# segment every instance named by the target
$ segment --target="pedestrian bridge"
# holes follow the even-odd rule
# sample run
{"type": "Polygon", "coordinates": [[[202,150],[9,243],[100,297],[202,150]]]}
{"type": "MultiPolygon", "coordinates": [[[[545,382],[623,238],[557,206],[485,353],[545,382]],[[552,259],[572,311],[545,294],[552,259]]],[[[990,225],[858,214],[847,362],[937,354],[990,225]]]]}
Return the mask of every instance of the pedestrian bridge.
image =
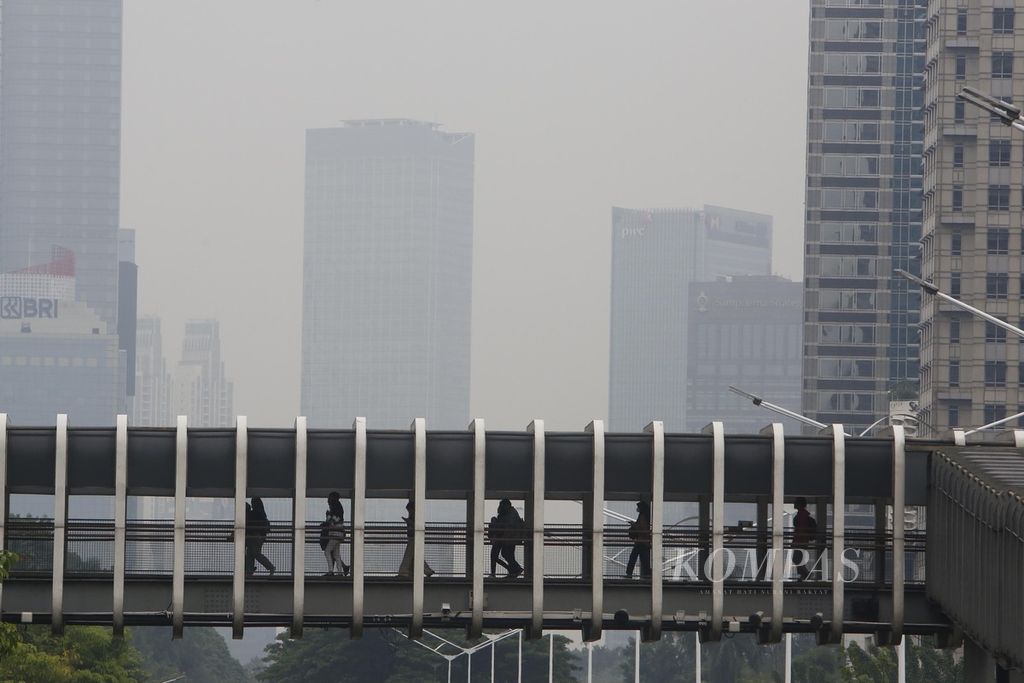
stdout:
{"type": "Polygon", "coordinates": [[[522,432],[490,431],[477,419],[466,432],[429,431],[420,419],[407,431],[369,431],[361,418],[347,430],[308,430],[302,417],[289,429],[255,429],[240,417],[234,429],[190,429],[181,417],[176,428],[129,428],[123,415],[112,428],[73,428],[62,415],[53,427],[12,427],[0,416],[3,545],[22,556],[0,594],[3,621],[49,623],[58,632],[67,624],[171,624],[178,635],[186,625],[231,625],[239,638],[245,625],[286,626],[300,636],[304,626],[344,626],[357,635],[367,626],[404,626],[416,637],[426,625],[465,626],[471,636],[485,627],[520,627],[536,637],[544,628],[577,629],[596,639],[604,628],[640,629],[648,640],[667,630],[697,630],[710,641],[730,632],[755,632],[765,642],[777,642],[784,632],[814,632],[821,642],[835,642],[845,633],[876,633],[883,642],[899,642],[904,634],[933,634],[952,644],[965,632],[1008,664],[1021,666],[1020,644],[999,635],[1024,633],[1024,587],[1018,586],[1024,559],[1021,499],[1014,493],[1024,433],[1013,432],[1016,443],[965,445],[961,433],[948,442],[907,440],[900,426],[879,438],[849,438],[838,424],[820,436],[785,435],[778,423],[755,435],[728,434],[720,422],[697,434],[666,434],[656,421],[643,433],[606,433],[600,420],[575,433],[547,432],[539,419],[522,432]],[[525,575],[490,578],[486,512],[501,497],[521,502],[527,527],[516,550],[525,575]],[[327,577],[319,542],[319,519],[307,519],[307,503],[339,491],[349,520],[344,555],[353,568],[349,577],[327,577]],[[290,501],[290,519],[273,522],[264,547],[277,572],[245,574],[245,500],[252,496],[290,501]],[[608,507],[639,500],[652,502],[652,577],[627,579],[623,567],[632,545],[624,516],[608,507]],[[815,569],[806,581],[797,580],[785,507],[797,496],[806,497],[819,526],[809,549],[815,569]],[[374,499],[412,500],[418,512],[411,539],[399,519],[368,519],[374,499]],[[108,497],[114,511],[108,520],[69,517],[70,501],[85,495],[108,497]],[[229,519],[189,519],[185,503],[203,497],[231,500],[229,519]],[[12,496],[53,496],[53,516],[10,515],[12,496]],[[163,496],[174,510],[166,521],[128,514],[131,499],[163,496]],[[457,519],[431,519],[428,501],[457,501],[464,513],[457,519]],[[415,568],[429,562],[434,575],[396,576],[408,543],[415,568]],[[551,512],[557,504],[583,511],[576,525],[551,512]],[[696,514],[665,516],[683,506],[696,514]]]}

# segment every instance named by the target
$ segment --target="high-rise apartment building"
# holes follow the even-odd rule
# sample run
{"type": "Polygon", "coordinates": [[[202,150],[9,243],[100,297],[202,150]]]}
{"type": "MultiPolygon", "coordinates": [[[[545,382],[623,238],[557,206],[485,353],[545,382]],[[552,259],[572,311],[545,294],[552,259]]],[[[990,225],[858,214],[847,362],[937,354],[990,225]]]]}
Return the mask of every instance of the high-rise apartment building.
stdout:
{"type": "Polygon", "coordinates": [[[473,212],[474,142],[473,134],[444,132],[436,124],[400,119],[349,121],[339,127],[307,131],[306,166],[302,375],[301,410],[315,426],[348,426],[356,416],[365,416],[374,428],[407,428],[415,417],[426,417],[428,428],[465,429],[469,419],[470,334],[473,212]]]}
{"type": "Polygon", "coordinates": [[[712,282],[692,282],[689,288],[689,330],[686,341],[688,361],[687,376],[687,431],[695,433],[714,420],[722,420],[728,433],[755,433],[771,422],[782,422],[787,433],[799,434],[801,426],[797,421],[775,415],[728,390],[731,385],[763,397],[778,405],[792,407],[799,405],[801,396],[802,334],[802,284],[777,276],[737,276],[712,282]]]}
{"type": "Polygon", "coordinates": [[[771,216],[707,205],[702,209],[638,209],[612,208],[612,269],[609,417],[609,428],[618,431],[639,431],[651,420],[663,420],[668,431],[686,430],[688,345],[691,283],[736,275],[767,275],[771,274],[772,224],[771,216]]]}
{"type": "Polygon", "coordinates": [[[118,300],[118,259],[122,0],[4,0],[0,6],[0,240],[0,272],[13,272],[48,261],[56,246],[73,251],[76,263],[78,299],[94,311],[103,323],[102,335],[115,332],[118,300]]]}
{"type": "Polygon", "coordinates": [[[234,425],[233,400],[233,383],[227,379],[221,353],[221,346],[218,321],[211,319],[187,321],[181,359],[174,372],[171,392],[172,414],[188,416],[188,425],[196,427],[226,427],[234,425]]]}
{"type": "Polygon", "coordinates": [[[171,382],[162,348],[161,322],[158,317],[144,316],[138,320],[136,346],[135,385],[136,392],[132,403],[131,424],[135,426],[172,426],[173,422],[171,413],[170,396],[171,382]]]}
{"type": "Polygon", "coordinates": [[[865,427],[889,412],[889,400],[917,397],[919,368],[919,292],[892,272],[897,268],[919,273],[922,193],[922,108],[927,0],[811,0],[808,102],[807,184],[806,188],[803,413],[823,423],[840,423],[865,427]]]}
{"type": "MultiPolygon", "coordinates": [[[[932,0],[928,5],[925,107],[923,275],[949,294],[1018,326],[1024,313],[1021,238],[1024,139],[989,115],[956,99],[956,95],[965,84],[1013,103],[1024,102],[1024,51],[1017,53],[1016,18],[1024,5],[1021,0],[932,0]]],[[[936,435],[952,426],[980,426],[1024,410],[1021,382],[1024,377],[1024,347],[1003,330],[928,296],[922,308],[921,432],[936,435]]]]}

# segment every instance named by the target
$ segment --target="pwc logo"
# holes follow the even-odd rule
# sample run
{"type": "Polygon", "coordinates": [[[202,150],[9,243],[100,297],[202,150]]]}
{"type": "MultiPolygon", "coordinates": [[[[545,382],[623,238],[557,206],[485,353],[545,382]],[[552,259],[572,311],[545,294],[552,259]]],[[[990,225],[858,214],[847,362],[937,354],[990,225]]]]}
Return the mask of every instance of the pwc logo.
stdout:
{"type": "Polygon", "coordinates": [[[29,297],[3,296],[0,299],[0,319],[38,319],[45,318],[54,319],[58,317],[58,299],[29,297]]]}

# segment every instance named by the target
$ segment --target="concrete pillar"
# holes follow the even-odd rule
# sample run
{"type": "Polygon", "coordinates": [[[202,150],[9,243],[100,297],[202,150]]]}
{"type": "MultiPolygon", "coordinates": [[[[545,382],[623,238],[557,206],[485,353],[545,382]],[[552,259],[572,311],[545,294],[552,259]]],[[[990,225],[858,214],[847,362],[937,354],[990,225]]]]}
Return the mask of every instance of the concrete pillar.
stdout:
{"type": "Polygon", "coordinates": [[[974,683],[990,683],[996,681],[996,666],[994,658],[983,649],[968,639],[964,639],[964,670],[965,680],[974,683]]]}

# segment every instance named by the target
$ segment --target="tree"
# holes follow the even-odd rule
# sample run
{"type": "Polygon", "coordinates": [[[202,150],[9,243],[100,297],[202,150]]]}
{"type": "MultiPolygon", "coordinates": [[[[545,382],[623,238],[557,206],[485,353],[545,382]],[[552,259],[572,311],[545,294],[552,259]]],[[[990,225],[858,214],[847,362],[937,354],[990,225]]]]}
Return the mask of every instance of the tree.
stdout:
{"type": "Polygon", "coordinates": [[[64,636],[55,636],[42,626],[34,626],[18,631],[18,641],[9,655],[0,659],[0,680],[27,683],[129,683],[147,680],[138,653],[128,642],[112,639],[108,630],[100,627],[68,627],[64,636]]]}
{"type": "Polygon", "coordinates": [[[189,683],[245,683],[250,680],[241,664],[232,657],[222,636],[213,629],[206,627],[185,628],[182,640],[172,640],[170,627],[154,627],[131,628],[131,642],[139,650],[143,667],[154,678],[164,680],[176,674],[185,674],[189,683]]]}

